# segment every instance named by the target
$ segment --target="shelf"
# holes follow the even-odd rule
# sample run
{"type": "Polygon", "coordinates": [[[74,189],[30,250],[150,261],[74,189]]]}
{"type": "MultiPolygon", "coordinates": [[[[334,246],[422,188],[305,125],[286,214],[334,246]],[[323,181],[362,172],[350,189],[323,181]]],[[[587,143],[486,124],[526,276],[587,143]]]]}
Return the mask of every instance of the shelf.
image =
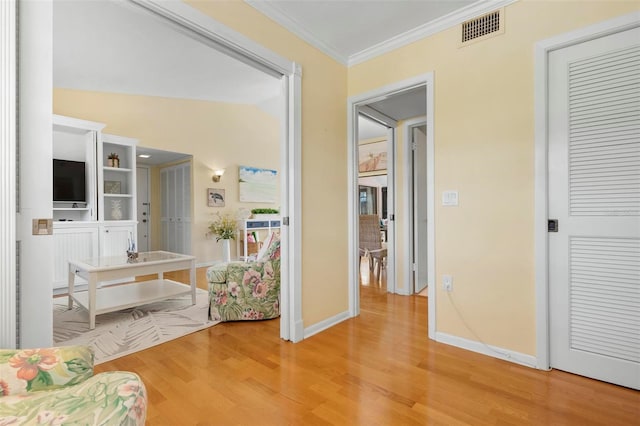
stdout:
{"type": "Polygon", "coordinates": [[[102,168],[106,171],[119,172],[125,173],[123,172],[131,172],[132,170],[133,169],[118,167],[110,167],[105,166],[102,168]]]}
{"type": "Polygon", "coordinates": [[[104,194],[104,197],[107,198],[131,198],[134,196],[131,194],[104,194]]]}
{"type": "Polygon", "coordinates": [[[85,207],[81,208],[77,207],[76,208],[70,207],[55,207],[54,206],[53,211],[88,211],[91,209],[87,207],[85,207]]]}

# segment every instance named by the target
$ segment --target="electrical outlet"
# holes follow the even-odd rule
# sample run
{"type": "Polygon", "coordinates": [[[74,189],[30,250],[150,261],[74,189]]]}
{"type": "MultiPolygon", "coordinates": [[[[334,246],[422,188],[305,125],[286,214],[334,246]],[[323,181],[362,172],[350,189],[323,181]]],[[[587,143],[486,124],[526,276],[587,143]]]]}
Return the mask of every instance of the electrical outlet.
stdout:
{"type": "Polygon", "coordinates": [[[452,292],[453,288],[453,280],[451,275],[443,275],[442,278],[442,285],[444,290],[448,292],[452,292]]]}

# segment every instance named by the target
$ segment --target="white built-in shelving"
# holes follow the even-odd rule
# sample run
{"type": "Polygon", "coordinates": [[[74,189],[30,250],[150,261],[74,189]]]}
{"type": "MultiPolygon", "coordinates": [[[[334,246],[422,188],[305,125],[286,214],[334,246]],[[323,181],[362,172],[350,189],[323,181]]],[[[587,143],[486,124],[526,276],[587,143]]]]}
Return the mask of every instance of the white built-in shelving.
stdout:
{"type": "Polygon", "coordinates": [[[53,115],[53,157],[57,159],[85,162],[86,202],[53,202],[54,234],[55,257],[54,262],[54,291],[65,289],[68,283],[68,259],[80,260],[105,256],[112,256],[126,253],[129,239],[135,240],[137,234],[136,207],[136,139],[102,133],[106,124],[57,115],[53,115]],[[107,162],[110,153],[117,153],[119,160],[117,167],[107,162]]]}

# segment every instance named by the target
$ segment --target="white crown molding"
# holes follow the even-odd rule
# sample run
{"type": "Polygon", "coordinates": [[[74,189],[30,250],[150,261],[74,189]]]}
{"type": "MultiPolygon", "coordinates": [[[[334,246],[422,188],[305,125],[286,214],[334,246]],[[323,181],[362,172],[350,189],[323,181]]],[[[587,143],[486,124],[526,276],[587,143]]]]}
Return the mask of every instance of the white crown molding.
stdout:
{"type": "Polygon", "coordinates": [[[349,67],[366,61],[426,37],[432,35],[468,20],[477,17],[513,3],[519,0],[480,0],[470,5],[443,16],[356,53],[346,57],[338,52],[335,48],[317,38],[291,17],[276,3],[259,0],[243,0],[249,5],[338,62],[349,67]]]}
{"type": "Polygon", "coordinates": [[[470,5],[460,9],[401,34],[356,53],[349,56],[348,65],[349,67],[366,61],[434,34],[442,31],[466,21],[501,8],[519,0],[481,0],[470,5]]]}
{"type": "Polygon", "coordinates": [[[245,0],[246,3],[291,32],[343,65],[348,65],[348,58],[338,52],[331,46],[325,43],[317,38],[309,32],[295,20],[285,13],[277,4],[260,0],[245,0]]]}

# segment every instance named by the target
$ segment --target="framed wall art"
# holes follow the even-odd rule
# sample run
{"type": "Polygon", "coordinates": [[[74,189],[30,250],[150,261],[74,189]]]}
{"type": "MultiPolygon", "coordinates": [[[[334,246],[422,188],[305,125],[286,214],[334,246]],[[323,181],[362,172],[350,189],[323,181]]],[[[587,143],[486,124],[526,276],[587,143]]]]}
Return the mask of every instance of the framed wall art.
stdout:
{"type": "Polygon", "coordinates": [[[387,172],[387,140],[385,139],[375,140],[368,142],[361,143],[359,146],[359,155],[358,159],[359,169],[359,176],[370,176],[386,174],[387,172]]]}
{"type": "Polygon", "coordinates": [[[239,197],[241,202],[258,202],[275,203],[277,200],[277,192],[278,186],[277,171],[275,170],[244,166],[239,166],[239,197]]]}
{"type": "Polygon", "coordinates": [[[207,205],[210,207],[225,207],[225,189],[207,188],[207,205]]]}

